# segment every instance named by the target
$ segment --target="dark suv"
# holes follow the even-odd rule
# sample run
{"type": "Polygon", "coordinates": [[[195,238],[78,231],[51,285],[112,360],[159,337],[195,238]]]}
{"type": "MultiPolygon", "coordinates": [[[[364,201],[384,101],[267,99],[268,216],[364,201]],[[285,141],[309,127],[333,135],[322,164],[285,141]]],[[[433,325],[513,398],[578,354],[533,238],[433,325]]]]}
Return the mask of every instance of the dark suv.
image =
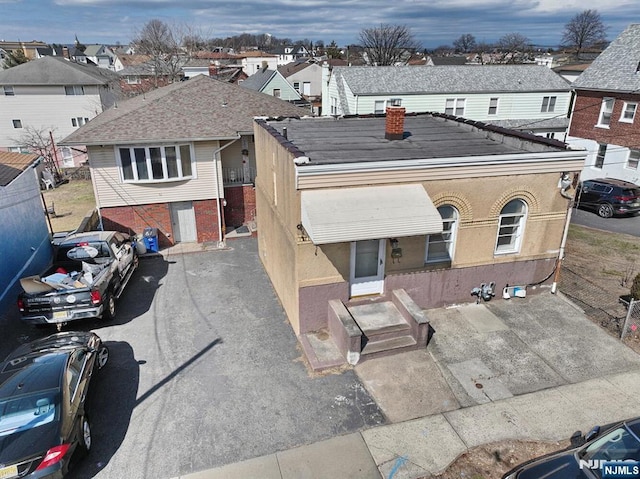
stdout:
{"type": "Polygon", "coordinates": [[[594,210],[600,216],[604,218],[609,218],[615,215],[623,215],[640,213],[640,188],[638,185],[622,180],[608,178],[606,179],[597,179],[587,180],[581,183],[578,188],[576,194],[576,207],[594,210]]]}

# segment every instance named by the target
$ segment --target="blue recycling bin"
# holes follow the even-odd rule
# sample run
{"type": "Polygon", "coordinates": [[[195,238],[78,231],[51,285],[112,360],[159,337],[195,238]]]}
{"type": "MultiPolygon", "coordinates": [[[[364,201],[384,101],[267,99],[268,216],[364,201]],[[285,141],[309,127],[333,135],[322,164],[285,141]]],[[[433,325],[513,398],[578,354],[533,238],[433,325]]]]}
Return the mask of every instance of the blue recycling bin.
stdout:
{"type": "Polygon", "coordinates": [[[157,228],[148,227],[144,229],[143,234],[143,241],[146,248],[148,252],[159,252],[158,237],[157,228]]]}

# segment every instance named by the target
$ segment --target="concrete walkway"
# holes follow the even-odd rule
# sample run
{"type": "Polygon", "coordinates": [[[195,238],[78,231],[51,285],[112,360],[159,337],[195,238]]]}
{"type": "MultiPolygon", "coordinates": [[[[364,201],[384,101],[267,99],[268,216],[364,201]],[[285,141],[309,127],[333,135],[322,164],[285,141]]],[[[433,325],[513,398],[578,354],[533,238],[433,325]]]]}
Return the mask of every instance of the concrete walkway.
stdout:
{"type": "Polygon", "coordinates": [[[343,436],[207,471],[181,476],[181,479],[241,479],[257,477],[268,479],[333,479],[337,477],[362,478],[409,479],[440,473],[461,454],[476,446],[502,440],[519,439],[556,441],[569,438],[576,431],[586,432],[597,424],[606,424],[640,415],[640,371],[632,371],[552,388],[403,422],[374,428],[358,433],[343,436]]]}

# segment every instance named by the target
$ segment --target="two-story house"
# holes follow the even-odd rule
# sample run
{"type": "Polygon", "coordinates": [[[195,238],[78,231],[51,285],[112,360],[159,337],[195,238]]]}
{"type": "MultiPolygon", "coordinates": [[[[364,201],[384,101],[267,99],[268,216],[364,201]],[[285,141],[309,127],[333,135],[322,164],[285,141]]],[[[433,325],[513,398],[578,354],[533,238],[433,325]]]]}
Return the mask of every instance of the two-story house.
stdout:
{"type": "Polygon", "coordinates": [[[63,140],[64,146],[86,145],[96,200],[103,228],[141,234],[147,227],[157,228],[160,246],[168,246],[181,242],[219,242],[224,240],[226,226],[239,226],[250,223],[255,217],[255,159],[252,121],[255,116],[283,116],[298,115],[301,110],[287,102],[202,75],[186,81],[177,82],[118,103],[117,107],[105,111],[63,140]]]}
{"type": "Polygon", "coordinates": [[[449,65],[443,66],[335,67],[329,73],[329,66],[323,66],[322,114],[332,116],[374,114],[384,114],[386,107],[392,105],[405,107],[407,112],[438,112],[484,122],[541,136],[563,140],[569,123],[568,116],[571,98],[571,91],[569,83],[547,67],[532,65],[449,65]]]}
{"type": "Polygon", "coordinates": [[[249,51],[240,53],[238,56],[244,72],[248,76],[250,76],[264,68],[265,62],[269,70],[276,70],[279,64],[277,55],[270,54],[259,51],[249,51]]]}
{"type": "Polygon", "coordinates": [[[640,184],[640,121],[638,110],[640,103],[640,24],[631,24],[595,59],[573,83],[575,98],[567,142],[587,149],[589,153],[582,174],[582,180],[606,177],[616,178],[640,184]]]}
{"type": "Polygon", "coordinates": [[[311,103],[314,107],[314,113],[319,112],[321,107],[322,83],[322,79],[323,71],[322,67],[315,62],[302,61],[300,62],[295,62],[279,67],[278,71],[300,95],[311,103]]]}
{"type": "MultiPolygon", "coordinates": [[[[117,74],[94,66],[79,64],[60,57],[49,56],[30,61],[6,70],[0,70],[0,149],[18,152],[24,150],[25,142],[32,140],[35,132],[46,139],[53,138],[54,144],[88,122],[105,109],[115,104],[119,96],[119,80],[117,74]]],[[[74,167],[87,160],[83,152],[83,148],[73,148],[63,147],[51,154],[58,159],[58,167],[74,167]]]]}
{"type": "Polygon", "coordinates": [[[273,54],[277,55],[277,65],[285,65],[301,58],[305,58],[310,56],[308,49],[303,45],[299,44],[297,45],[287,45],[279,46],[273,50],[273,54]]]}
{"type": "Polygon", "coordinates": [[[561,254],[573,185],[586,154],[582,149],[574,151],[559,141],[441,114],[406,114],[403,107],[387,107],[386,116],[255,120],[257,178],[256,191],[259,255],[292,326],[312,363],[314,344],[330,337],[349,362],[393,348],[422,347],[426,344],[426,320],[419,310],[472,301],[474,290],[499,293],[508,285],[519,285],[530,292],[548,290],[561,254]]]}

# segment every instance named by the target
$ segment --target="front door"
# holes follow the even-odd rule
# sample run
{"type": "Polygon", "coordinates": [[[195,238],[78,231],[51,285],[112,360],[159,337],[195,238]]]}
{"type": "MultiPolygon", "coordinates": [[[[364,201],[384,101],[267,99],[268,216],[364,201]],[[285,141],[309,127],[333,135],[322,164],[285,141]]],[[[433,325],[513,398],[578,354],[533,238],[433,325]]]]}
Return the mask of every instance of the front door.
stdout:
{"type": "Polygon", "coordinates": [[[175,203],[171,203],[171,217],[174,240],[176,243],[181,242],[197,242],[197,236],[195,214],[192,202],[177,202],[175,203]]]}
{"type": "Polygon", "coordinates": [[[351,246],[350,288],[350,293],[351,297],[374,294],[382,294],[384,287],[384,278],[385,240],[376,240],[352,241],[351,246]]]}

